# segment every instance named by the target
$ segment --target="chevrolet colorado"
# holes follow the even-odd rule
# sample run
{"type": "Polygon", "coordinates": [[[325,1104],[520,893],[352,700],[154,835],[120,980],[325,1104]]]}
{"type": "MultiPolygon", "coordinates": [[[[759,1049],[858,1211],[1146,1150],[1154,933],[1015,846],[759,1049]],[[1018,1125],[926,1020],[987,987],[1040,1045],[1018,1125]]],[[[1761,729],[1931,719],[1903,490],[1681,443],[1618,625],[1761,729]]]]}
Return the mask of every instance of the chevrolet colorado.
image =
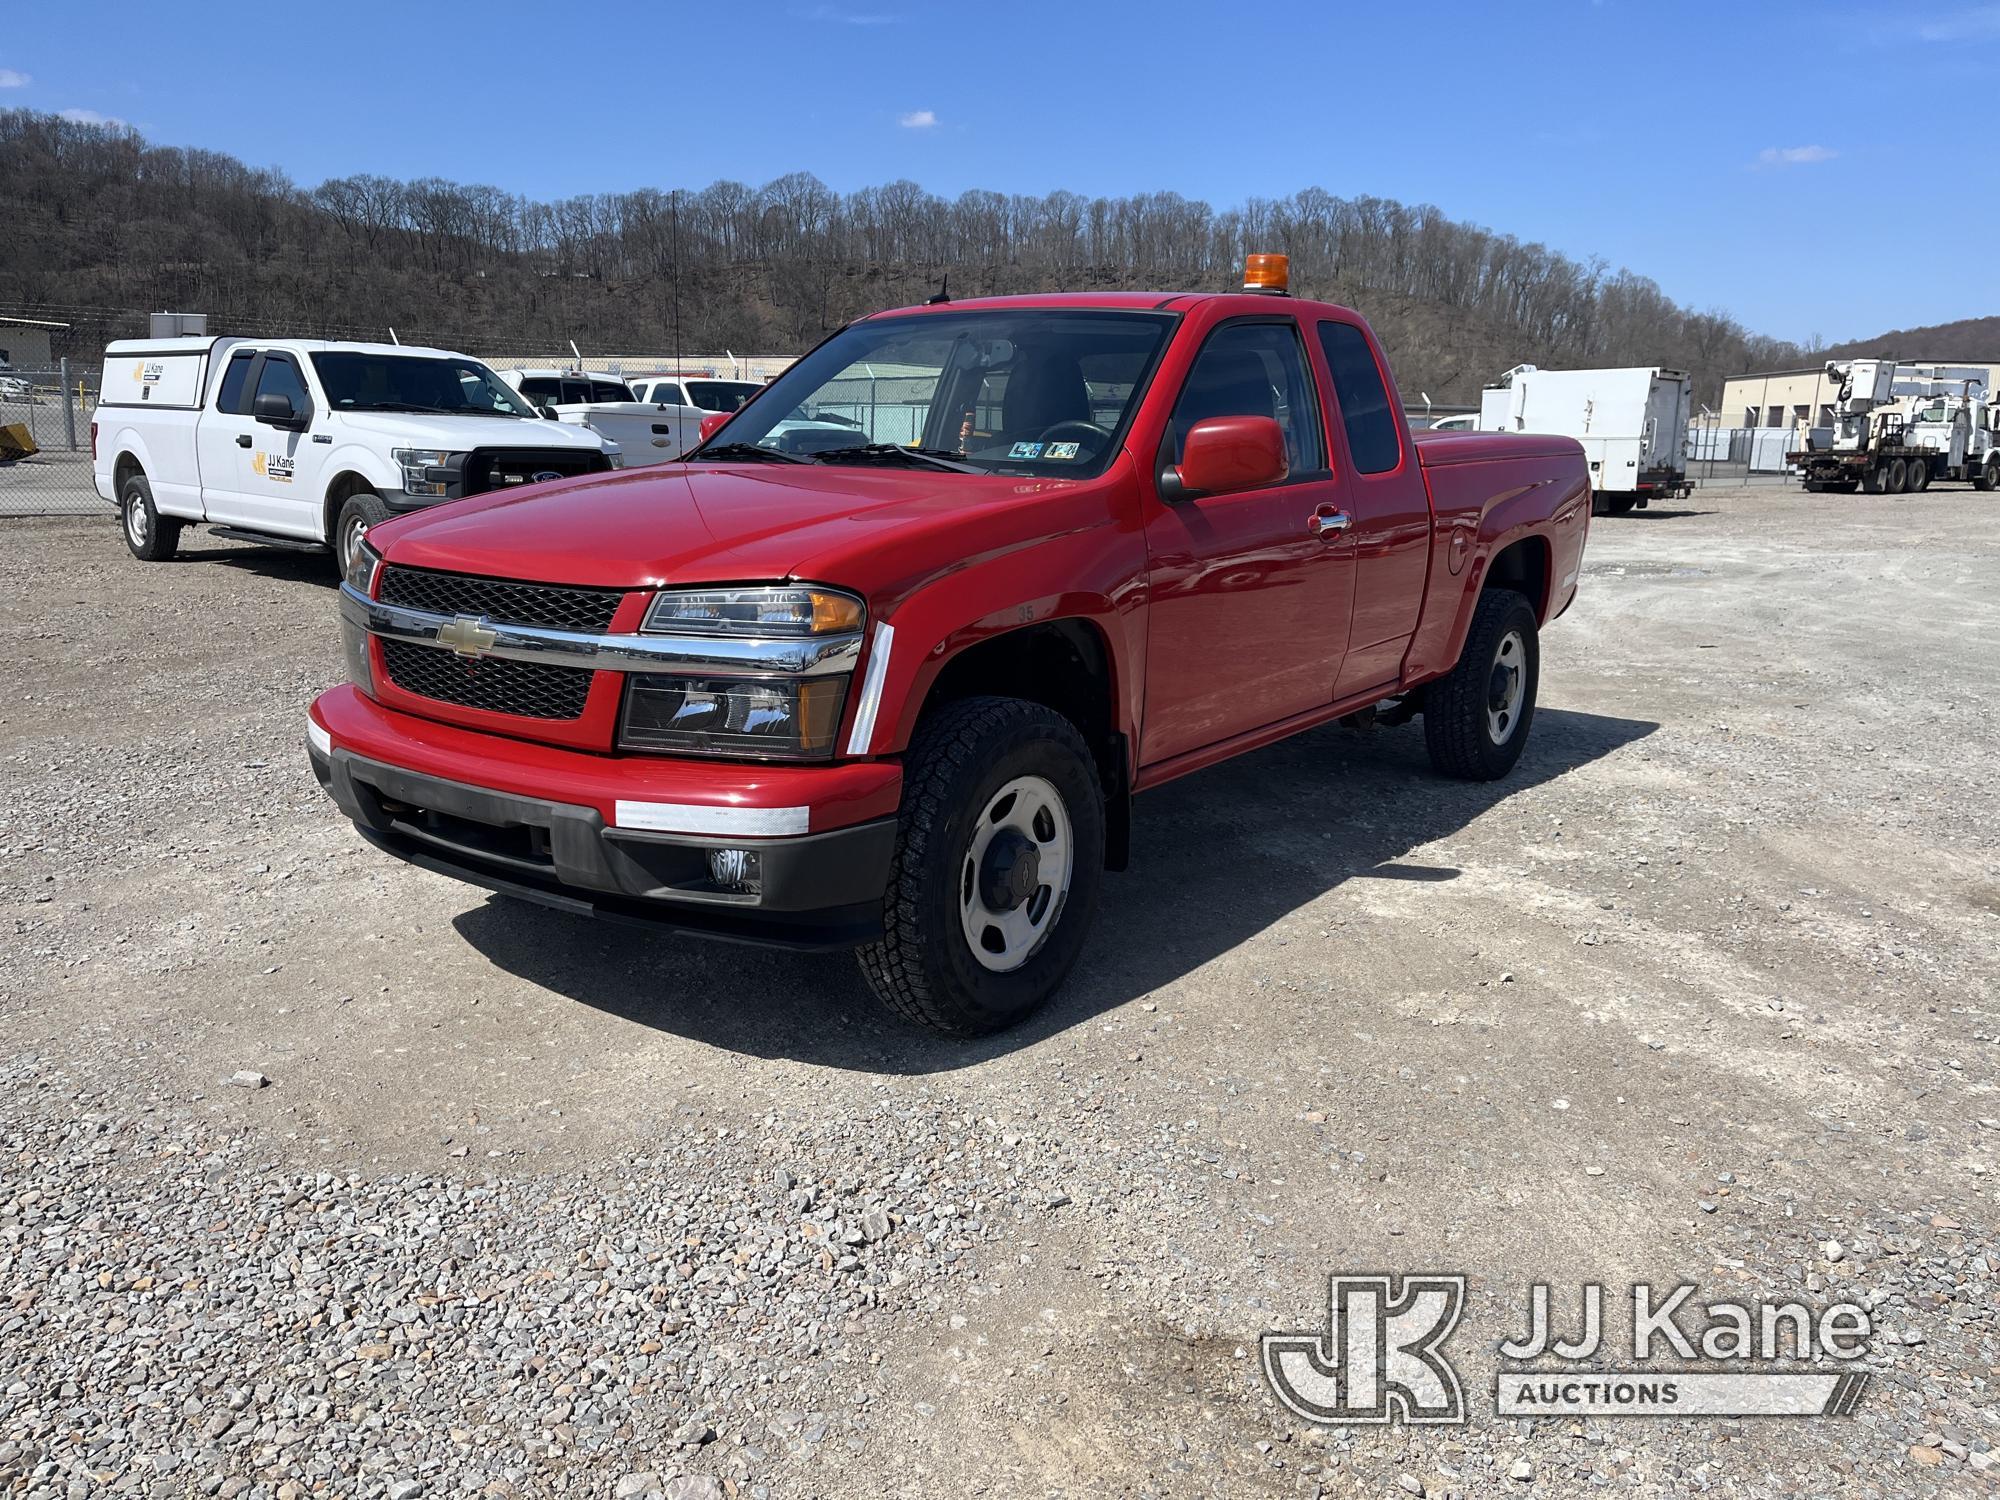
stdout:
{"type": "Polygon", "coordinates": [[[340,592],[348,681],[312,703],[306,732],[314,774],[367,839],[414,864],[560,909],[728,937],[813,947],[856,946],[871,987],[902,1016],[952,1036],[999,1030],[1044,1003],[1080,955],[1106,869],[1123,868],[1134,794],[1339,716],[1423,717],[1430,758],[1446,775],[1497,779],[1523,752],[1536,704],[1540,630],[1573,600],[1590,516],[1590,476],[1575,440],[1520,434],[1410,434],[1376,338],[1352,310],[1284,295],[1271,257],[1243,293],[1077,294],[943,301],[859,319],[809,353],[677,464],[557,481],[438,507],[370,529],[340,592]],[[801,438],[792,414],[894,370],[898,409],[861,407],[858,427],[801,438]]]}

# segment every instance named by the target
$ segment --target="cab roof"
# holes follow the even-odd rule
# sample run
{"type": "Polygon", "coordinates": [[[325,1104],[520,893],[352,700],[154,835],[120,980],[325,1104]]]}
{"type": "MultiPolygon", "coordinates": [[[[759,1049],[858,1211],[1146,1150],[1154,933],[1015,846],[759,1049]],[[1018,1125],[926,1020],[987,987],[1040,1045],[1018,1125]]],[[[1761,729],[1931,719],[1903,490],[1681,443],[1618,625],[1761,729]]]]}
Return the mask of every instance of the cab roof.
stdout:
{"type": "Polygon", "coordinates": [[[1098,291],[1040,293],[955,299],[948,302],[922,304],[871,314],[875,318],[959,311],[1012,310],[1098,310],[1184,312],[1203,303],[1218,302],[1242,305],[1228,311],[1257,312],[1281,309],[1323,311],[1335,311],[1354,317],[1352,310],[1341,305],[1271,293],[1243,292],[1098,291]]]}
{"type": "Polygon", "coordinates": [[[318,352],[342,352],[424,358],[459,359],[476,358],[457,351],[402,344],[223,335],[112,341],[106,345],[106,355],[163,354],[202,354],[240,345],[310,354],[318,352]]]}

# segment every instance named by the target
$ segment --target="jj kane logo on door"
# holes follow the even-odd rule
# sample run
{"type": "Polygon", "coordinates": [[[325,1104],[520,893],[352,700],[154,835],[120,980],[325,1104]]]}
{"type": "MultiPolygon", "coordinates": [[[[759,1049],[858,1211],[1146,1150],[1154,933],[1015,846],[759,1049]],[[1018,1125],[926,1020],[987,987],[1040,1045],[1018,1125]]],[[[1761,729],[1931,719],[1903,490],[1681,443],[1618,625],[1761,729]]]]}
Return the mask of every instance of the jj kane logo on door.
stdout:
{"type": "Polygon", "coordinates": [[[252,466],[255,473],[275,483],[289,484],[294,477],[295,460],[289,456],[259,452],[253,455],[252,466]]]}
{"type": "MultiPolygon", "coordinates": [[[[1601,1284],[1585,1283],[1572,1337],[1557,1330],[1549,1285],[1535,1282],[1528,1293],[1526,1332],[1496,1345],[1504,1364],[1495,1379],[1494,1412],[1498,1417],[1564,1414],[1728,1416],[1851,1415],[1866,1389],[1866,1372],[1823,1369],[1825,1361],[1850,1362],[1863,1354],[1871,1326],[1866,1308],[1841,1302],[1817,1311],[1803,1302],[1693,1304],[1697,1286],[1686,1282],[1662,1292],[1645,1283],[1629,1288],[1631,1366],[1606,1367],[1596,1363],[1604,1338],[1606,1301],[1601,1284]],[[1771,1368],[1778,1361],[1821,1365],[1818,1369],[1771,1368]],[[1693,1370],[1678,1363],[1700,1359],[1710,1366],[1693,1370]]],[[[1265,1334],[1261,1341],[1263,1371],[1276,1397],[1293,1413],[1313,1423],[1463,1423],[1468,1411],[1459,1373],[1445,1350],[1465,1308],[1466,1277],[1460,1274],[1368,1274],[1330,1276],[1326,1331],[1265,1334]]]]}

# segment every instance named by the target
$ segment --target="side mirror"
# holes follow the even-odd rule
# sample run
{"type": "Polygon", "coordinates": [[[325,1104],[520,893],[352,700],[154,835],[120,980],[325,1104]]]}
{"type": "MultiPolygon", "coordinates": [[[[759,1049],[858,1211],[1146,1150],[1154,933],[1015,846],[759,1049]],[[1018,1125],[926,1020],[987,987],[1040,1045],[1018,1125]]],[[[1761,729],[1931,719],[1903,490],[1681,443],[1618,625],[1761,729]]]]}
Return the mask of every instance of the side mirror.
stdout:
{"type": "Polygon", "coordinates": [[[283,394],[259,394],[253,402],[253,415],[255,421],[283,429],[296,429],[304,425],[295,414],[290,398],[283,394]]]}
{"type": "Polygon", "coordinates": [[[705,442],[729,420],[730,413],[717,412],[708,414],[701,418],[698,429],[700,442],[705,442]]]}
{"type": "Polygon", "coordinates": [[[545,403],[537,403],[537,409],[542,418],[550,420],[560,420],[559,414],[553,404],[545,403]]]}
{"type": "Polygon", "coordinates": [[[1167,498],[1179,498],[1252,489],[1281,481],[1290,473],[1283,432],[1273,417],[1242,415],[1209,418],[1196,423],[1186,435],[1180,464],[1162,474],[1163,489],[1180,491],[1167,498]]]}

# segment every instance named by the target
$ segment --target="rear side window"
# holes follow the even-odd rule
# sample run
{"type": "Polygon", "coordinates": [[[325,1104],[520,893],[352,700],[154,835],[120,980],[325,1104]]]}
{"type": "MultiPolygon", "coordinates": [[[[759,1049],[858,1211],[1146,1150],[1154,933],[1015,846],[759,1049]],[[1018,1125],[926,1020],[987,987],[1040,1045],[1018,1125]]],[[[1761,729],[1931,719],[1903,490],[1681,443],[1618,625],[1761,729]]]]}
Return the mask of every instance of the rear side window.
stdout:
{"type": "Polygon", "coordinates": [[[1317,330],[1331,373],[1352,457],[1358,471],[1367,475],[1396,469],[1401,457],[1400,425],[1392,409],[1380,371],[1361,331],[1350,324],[1321,321],[1317,330]]]}
{"type": "Polygon", "coordinates": [[[590,400],[605,403],[629,402],[635,399],[631,391],[623,383],[597,381],[590,383],[590,400]]]}
{"type": "Polygon", "coordinates": [[[278,355],[267,355],[258,380],[256,396],[281,395],[289,398],[294,414],[303,414],[311,407],[311,401],[299,371],[289,358],[278,355]]]}
{"type": "Polygon", "coordinates": [[[562,401],[561,381],[551,378],[530,377],[522,379],[519,387],[523,394],[534,402],[554,404],[562,401]]]}
{"type": "Polygon", "coordinates": [[[217,412],[232,414],[248,414],[249,406],[244,387],[254,358],[252,350],[234,353],[226,365],[216,402],[217,412]]]}
{"type": "Polygon", "coordinates": [[[677,385],[669,383],[659,383],[654,386],[652,398],[657,403],[676,405],[687,404],[681,390],[677,385]]]}

